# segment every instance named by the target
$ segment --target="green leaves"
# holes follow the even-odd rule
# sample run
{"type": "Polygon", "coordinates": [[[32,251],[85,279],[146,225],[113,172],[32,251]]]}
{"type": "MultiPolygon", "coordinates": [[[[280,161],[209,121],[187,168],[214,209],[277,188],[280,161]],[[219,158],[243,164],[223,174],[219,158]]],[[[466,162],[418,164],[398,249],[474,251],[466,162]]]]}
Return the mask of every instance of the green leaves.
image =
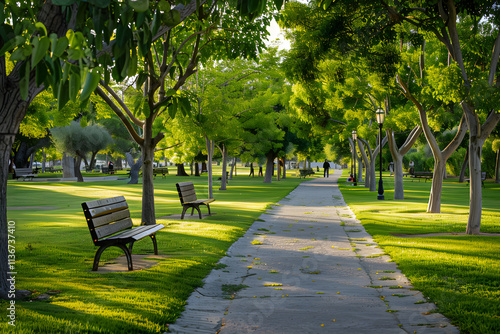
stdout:
{"type": "Polygon", "coordinates": [[[96,89],[99,83],[100,77],[100,73],[95,69],[94,69],[90,72],[88,72],[85,78],[85,82],[83,88],[80,98],[81,101],[84,101],[89,98],[90,94],[96,89]]]}
{"type": "Polygon", "coordinates": [[[56,59],[62,56],[69,44],[67,37],[63,36],[65,37],[58,38],[56,34],[51,34],[49,38],[50,38],[51,42],[51,51],[53,55],[54,59],[56,59]]]}
{"type": "Polygon", "coordinates": [[[69,45],[68,54],[68,58],[72,60],[78,60],[85,57],[84,47],[85,43],[85,39],[82,33],[80,32],[74,32],[74,31],[70,29],[66,34],[66,38],[68,39],[69,45]]]}
{"type": "Polygon", "coordinates": [[[162,15],[162,22],[166,25],[170,27],[171,27],[175,26],[179,24],[181,19],[180,16],[180,12],[176,10],[170,10],[162,15]]]}
{"type": "Polygon", "coordinates": [[[149,0],[128,0],[128,4],[137,12],[144,12],[148,10],[149,8],[149,0]]]}
{"type": "Polygon", "coordinates": [[[69,6],[76,2],[76,0],[52,0],[52,2],[54,5],[65,6],[69,6]]]}
{"type": "Polygon", "coordinates": [[[35,67],[43,58],[47,52],[50,46],[50,42],[51,42],[49,38],[44,36],[39,39],[36,35],[32,40],[33,51],[32,52],[31,64],[32,68],[36,68],[35,67]]]}
{"type": "Polygon", "coordinates": [[[325,10],[327,10],[330,5],[331,5],[332,1],[333,0],[323,0],[319,2],[319,6],[320,6],[325,10]]]}

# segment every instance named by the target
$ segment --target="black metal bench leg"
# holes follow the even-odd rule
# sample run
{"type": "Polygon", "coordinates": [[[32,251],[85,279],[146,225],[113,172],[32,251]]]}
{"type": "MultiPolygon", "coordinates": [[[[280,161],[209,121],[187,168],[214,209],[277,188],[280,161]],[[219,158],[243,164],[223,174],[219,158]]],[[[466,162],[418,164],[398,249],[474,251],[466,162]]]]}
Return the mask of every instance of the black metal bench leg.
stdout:
{"type": "Polygon", "coordinates": [[[187,206],[183,206],[183,210],[181,215],[181,219],[184,219],[185,213],[187,211],[188,207],[187,206]]]}
{"type": "Polygon", "coordinates": [[[200,209],[199,210],[199,205],[195,205],[197,206],[193,206],[193,213],[195,208],[197,210],[199,215],[199,219],[202,219],[202,215],[200,209]]]}
{"type": "Polygon", "coordinates": [[[94,258],[93,268],[92,271],[97,271],[101,254],[102,254],[105,249],[111,246],[115,246],[121,248],[124,252],[127,259],[128,268],[129,272],[133,270],[133,266],[131,254],[129,250],[125,245],[121,244],[114,244],[112,245],[104,245],[99,248],[94,258]]]}
{"type": "Polygon", "coordinates": [[[208,209],[208,214],[211,215],[210,207],[209,204],[206,204],[206,205],[208,209]]]}
{"type": "Polygon", "coordinates": [[[132,250],[134,243],[134,241],[133,241],[129,243],[129,247],[128,247],[130,254],[132,254],[132,250]]]}
{"type": "Polygon", "coordinates": [[[191,217],[194,213],[195,205],[194,207],[193,205],[191,215],[191,217]]]}
{"type": "Polygon", "coordinates": [[[157,255],[158,255],[157,242],[155,235],[156,234],[153,234],[149,236],[151,237],[154,247],[154,254],[157,255]]]}

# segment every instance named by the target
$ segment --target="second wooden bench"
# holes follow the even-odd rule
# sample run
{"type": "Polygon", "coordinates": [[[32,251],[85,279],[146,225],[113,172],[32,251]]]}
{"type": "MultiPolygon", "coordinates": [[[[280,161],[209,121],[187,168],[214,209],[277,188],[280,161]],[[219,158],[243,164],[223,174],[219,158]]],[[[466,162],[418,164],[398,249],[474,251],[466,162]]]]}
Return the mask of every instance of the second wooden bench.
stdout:
{"type": "Polygon", "coordinates": [[[183,219],[186,211],[190,208],[192,208],[191,216],[196,208],[199,214],[199,218],[202,219],[202,215],[199,206],[203,205],[207,206],[209,216],[211,213],[209,204],[216,199],[197,199],[197,198],[193,182],[189,181],[185,182],[177,183],[176,185],[180,200],[183,207],[183,210],[181,215],[181,219],[183,219]]]}

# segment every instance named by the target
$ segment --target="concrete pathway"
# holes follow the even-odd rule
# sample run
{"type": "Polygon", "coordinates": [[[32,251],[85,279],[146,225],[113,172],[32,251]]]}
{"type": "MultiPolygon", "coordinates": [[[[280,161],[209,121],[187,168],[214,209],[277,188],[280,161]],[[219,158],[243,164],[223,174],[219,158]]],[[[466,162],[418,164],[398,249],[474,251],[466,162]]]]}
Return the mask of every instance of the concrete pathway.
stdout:
{"type": "Polygon", "coordinates": [[[413,290],[409,281],[380,249],[346,205],[337,186],[341,171],[336,170],[329,178],[317,178],[303,183],[254,223],[244,236],[234,243],[220,262],[219,269],[213,271],[206,277],[204,286],[196,290],[188,299],[186,309],[176,322],[170,326],[169,332],[194,334],[199,333],[224,334],[247,333],[384,333],[459,333],[444,316],[430,312],[436,308],[433,303],[428,303],[419,291],[413,290]]]}

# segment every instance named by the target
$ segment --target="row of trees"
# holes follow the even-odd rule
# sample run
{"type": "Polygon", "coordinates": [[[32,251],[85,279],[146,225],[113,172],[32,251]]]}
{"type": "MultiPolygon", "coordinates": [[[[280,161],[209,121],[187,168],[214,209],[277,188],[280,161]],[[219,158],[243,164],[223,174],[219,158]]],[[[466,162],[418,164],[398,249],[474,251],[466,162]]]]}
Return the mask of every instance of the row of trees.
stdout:
{"type": "MultiPolygon", "coordinates": [[[[228,155],[240,155],[243,161],[253,162],[264,156],[267,164],[265,182],[271,182],[272,161],[277,157],[283,159],[293,150],[303,157],[324,154],[329,158],[349,155],[347,141],[355,128],[359,135],[356,144],[367,167],[365,185],[375,191],[375,160],[379,150],[374,119],[376,109],[383,109],[386,115],[384,144],[388,143],[395,166],[395,199],[404,199],[402,176],[403,158],[423,132],[434,156],[434,176],[428,211],[439,212],[441,187],[446,161],[461,143],[468,129],[471,188],[471,208],[467,233],[479,233],[481,204],[481,148],[500,118],[495,108],[498,92],[497,66],[500,47],[498,7],[494,1],[419,1],[393,2],[360,0],[314,1],[308,5],[292,2],[282,11],[280,23],[287,30],[293,46],[283,61],[275,49],[263,53],[266,28],[272,17],[271,4],[264,0],[236,2],[177,0],[173,1],[49,0],[44,2],[1,2],[4,7],[0,46],[0,178],[2,184],[0,196],[0,294],[5,294],[8,269],[6,199],[7,163],[17,132],[35,97],[48,89],[57,100],[57,116],[40,123],[34,129],[63,125],[59,120],[79,119],[81,123],[107,117],[109,109],[119,119],[142,154],[143,184],[142,223],[155,224],[153,169],[154,154],[165,154],[171,159],[182,156],[189,162],[201,153],[208,156],[210,168],[215,147],[221,151],[225,167],[228,155]],[[438,144],[434,132],[454,128],[454,135],[444,147],[438,144]]],[[[272,5],[279,10],[284,2],[277,0],[272,5]]]]}
{"type": "Polygon", "coordinates": [[[498,66],[500,50],[499,7],[496,1],[455,1],[451,0],[390,2],[382,1],[333,1],[323,0],[308,4],[289,3],[282,14],[281,25],[289,30],[287,35],[292,41],[292,49],[286,61],[288,77],[297,82],[299,94],[294,104],[298,115],[339,133],[340,140],[346,141],[352,130],[357,130],[359,148],[368,170],[366,177],[371,190],[375,190],[373,162],[379,147],[372,149],[378,128],[375,119],[375,112],[380,109],[386,114],[385,133],[395,167],[395,199],[404,199],[402,159],[423,132],[434,158],[434,176],[427,212],[440,212],[442,182],[445,174],[446,162],[461,143],[468,131],[468,149],[470,181],[470,211],[467,229],[467,234],[478,234],[480,230],[481,214],[481,154],[484,143],[493,132],[500,118],[497,105],[500,77],[498,66]],[[445,145],[439,145],[435,133],[454,129],[454,134],[445,145]]]}
{"type": "MultiPolygon", "coordinates": [[[[269,3],[265,0],[239,2],[180,0],[171,1],[67,0],[48,0],[43,2],[33,1],[20,2],[1,1],[3,22],[0,31],[0,173],[1,189],[0,198],[0,295],[6,295],[8,264],[6,198],[8,163],[14,139],[31,103],[42,92],[49,89],[57,100],[58,111],[63,114],[68,103],[80,103],[79,107],[64,115],[64,120],[78,119],[85,124],[89,115],[80,112],[90,109],[93,91],[119,118],[142,153],[143,185],[143,197],[142,220],[144,224],[155,224],[152,163],[157,147],[177,121],[180,129],[195,127],[205,141],[209,158],[216,143],[225,152],[237,145],[247,150],[253,140],[256,146],[264,144],[263,137],[283,142],[290,121],[267,123],[283,116],[278,105],[261,105],[256,108],[268,127],[260,138],[254,129],[258,127],[250,120],[241,122],[243,131],[221,133],[214,131],[209,124],[219,119],[213,106],[209,106],[209,90],[219,90],[223,118],[230,123],[246,116],[244,110],[237,111],[231,106],[238,99],[231,97],[232,82],[249,83],[244,72],[236,73],[237,77],[210,89],[210,82],[197,79],[191,83],[192,90],[182,89],[210,60],[217,61],[239,57],[253,59],[263,50],[266,28],[271,18],[270,6],[280,9],[283,3],[279,0],[269,3]],[[269,112],[274,108],[279,117],[269,112]],[[120,83],[117,90],[114,83],[120,83]],[[278,132],[276,124],[282,127],[278,132]]],[[[267,82],[274,87],[284,84],[275,74],[268,73],[267,82]]],[[[267,143],[274,156],[280,154],[283,143],[267,143]]],[[[175,148],[196,138],[192,133],[170,146],[175,148]]],[[[248,94],[257,89],[256,99],[264,88],[252,87],[245,88],[248,94]]],[[[199,142],[190,146],[199,148],[199,142]]],[[[280,97],[272,97],[276,102],[280,97]]]]}

